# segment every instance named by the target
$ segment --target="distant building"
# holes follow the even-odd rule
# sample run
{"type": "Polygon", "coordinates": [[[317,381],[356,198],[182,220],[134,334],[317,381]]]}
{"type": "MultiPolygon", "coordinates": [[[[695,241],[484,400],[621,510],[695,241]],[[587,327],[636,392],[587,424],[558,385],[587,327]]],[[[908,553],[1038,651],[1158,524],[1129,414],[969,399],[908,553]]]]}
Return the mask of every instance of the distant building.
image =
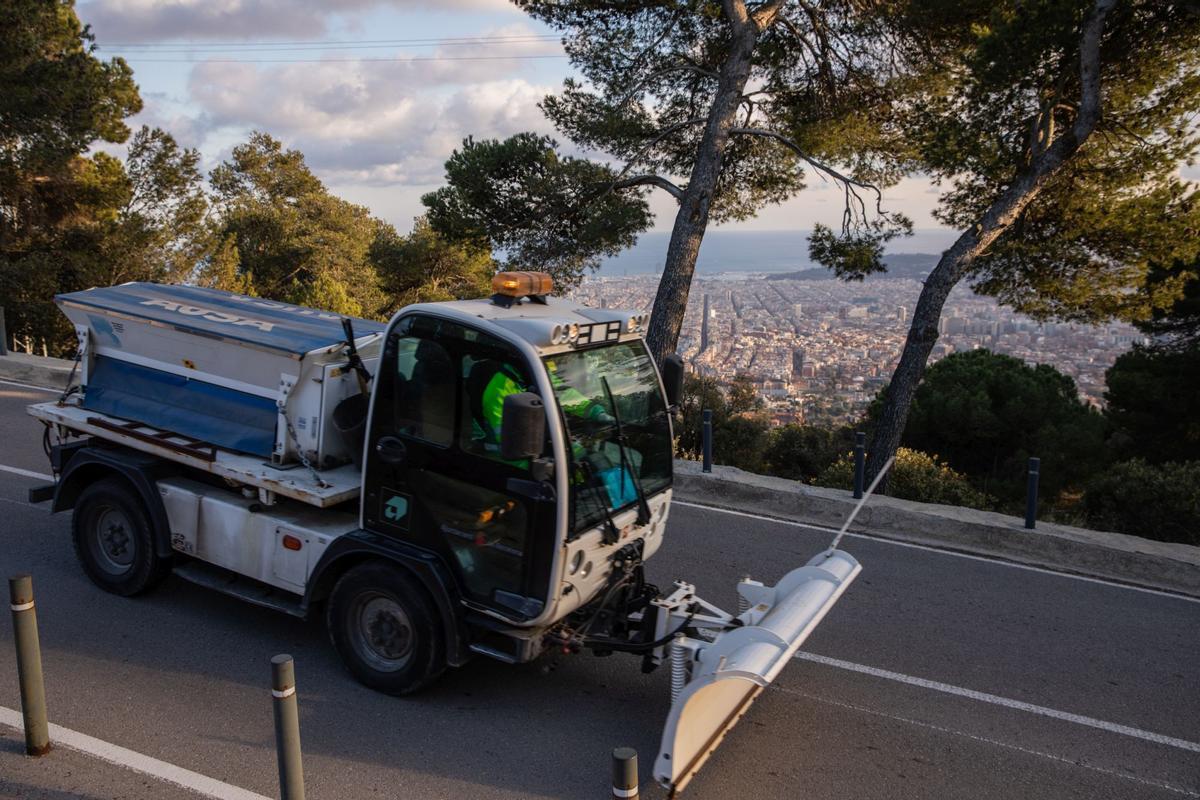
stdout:
{"type": "Polygon", "coordinates": [[[902,305],[897,306],[896,313],[896,317],[898,322],[902,324],[906,323],[907,317],[907,308],[902,305]]]}
{"type": "Polygon", "coordinates": [[[703,296],[703,313],[701,327],[700,353],[704,353],[708,349],[710,342],[710,320],[711,314],[710,295],[706,293],[703,296]]]}

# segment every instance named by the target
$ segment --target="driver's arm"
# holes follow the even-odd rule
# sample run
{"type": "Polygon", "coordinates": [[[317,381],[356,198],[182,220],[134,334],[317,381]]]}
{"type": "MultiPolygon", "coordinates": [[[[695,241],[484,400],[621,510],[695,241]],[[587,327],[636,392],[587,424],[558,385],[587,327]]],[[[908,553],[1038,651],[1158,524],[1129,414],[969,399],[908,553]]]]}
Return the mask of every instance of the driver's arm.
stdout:
{"type": "Polygon", "coordinates": [[[553,389],[561,407],[568,414],[583,419],[608,423],[613,421],[613,416],[607,412],[601,404],[595,402],[561,379],[553,362],[548,362],[548,372],[553,389]]]}

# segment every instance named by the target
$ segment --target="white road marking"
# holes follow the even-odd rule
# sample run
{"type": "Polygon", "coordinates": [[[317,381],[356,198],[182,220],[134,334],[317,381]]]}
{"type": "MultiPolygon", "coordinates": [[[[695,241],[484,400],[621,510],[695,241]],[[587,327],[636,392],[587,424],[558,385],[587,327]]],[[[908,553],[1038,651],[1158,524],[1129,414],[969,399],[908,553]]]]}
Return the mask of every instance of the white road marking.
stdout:
{"type": "Polygon", "coordinates": [[[24,389],[31,390],[40,391],[52,394],[61,394],[62,389],[56,389],[27,384],[24,384],[6,380],[0,380],[0,384],[7,385],[24,389]]]}
{"type": "Polygon", "coordinates": [[[1185,740],[1085,716],[978,691],[869,666],[806,652],[798,652],[795,657],[799,659],[892,681],[990,704],[1094,728],[1116,734],[1195,753],[1200,753],[1200,743],[1185,740]]]}
{"type": "Polygon", "coordinates": [[[1105,775],[1165,790],[1191,798],[1200,798],[1200,794],[1190,789],[1159,781],[1140,777],[1124,772],[1093,765],[1077,759],[1067,758],[1043,751],[1017,745],[898,715],[891,714],[851,703],[844,702],[796,690],[776,686],[774,688],[786,694],[801,697],[822,703],[904,723],[915,726],[1051,760],[1073,767],[1079,767],[1105,775]]]}
{"type": "Polygon", "coordinates": [[[54,477],[51,475],[0,464],[0,471],[9,473],[21,476],[49,481],[53,481],[54,477]]]}
{"type": "Polygon", "coordinates": [[[7,498],[0,497],[0,503],[6,503],[44,512],[50,514],[48,506],[40,505],[14,500],[7,498]]]}
{"type": "MultiPolygon", "coordinates": [[[[49,729],[51,744],[82,752],[105,761],[161,780],[217,800],[270,800],[270,798],[198,773],[58,725],[51,723],[49,729]]],[[[23,720],[21,712],[0,706],[0,724],[23,731],[23,720]]]]}
{"type": "MultiPolygon", "coordinates": [[[[924,551],[957,558],[982,562],[998,566],[1040,573],[1062,578],[1091,583],[1195,603],[1200,603],[1200,598],[1088,576],[1059,571],[1048,568],[1007,561],[1000,557],[984,556],[944,549],[934,546],[896,540],[879,535],[847,532],[844,537],[861,539],[881,544],[924,551]]],[[[738,516],[833,534],[838,531],[834,528],[713,506],[673,499],[671,504],[738,516]]]]}

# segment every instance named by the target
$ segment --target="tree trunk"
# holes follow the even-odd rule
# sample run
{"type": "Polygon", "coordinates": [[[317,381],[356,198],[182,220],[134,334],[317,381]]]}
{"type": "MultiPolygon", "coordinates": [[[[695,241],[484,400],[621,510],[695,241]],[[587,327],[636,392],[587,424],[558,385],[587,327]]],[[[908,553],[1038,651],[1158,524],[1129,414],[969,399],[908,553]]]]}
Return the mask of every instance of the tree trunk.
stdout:
{"type": "Polygon", "coordinates": [[[731,51],[721,70],[716,91],[690,177],[682,194],[652,312],[647,339],[651,355],[657,363],[676,349],[686,309],[690,288],[701,243],[706,230],[712,198],[721,172],[723,158],[743,91],[751,71],[752,55],[760,33],[754,21],[731,19],[732,33],[731,51]]]}
{"type": "MultiPolygon", "coordinates": [[[[1081,35],[1080,52],[1081,101],[1074,125],[1037,156],[992,203],[972,228],[964,232],[942,256],[922,288],[902,354],[887,390],[887,395],[871,441],[865,472],[867,481],[872,481],[899,446],[914,395],[939,334],[938,325],[946,299],[955,286],[968,272],[972,264],[1020,215],[1037,196],[1054,173],[1073,156],[1092,133],[1100,117],[1100,80],[1099,47],[1104,18],[1116,0],[1096,0],[1081,35]]],[[[886,475],[877,488],[880,493],[886,491],[886,475]]]]}

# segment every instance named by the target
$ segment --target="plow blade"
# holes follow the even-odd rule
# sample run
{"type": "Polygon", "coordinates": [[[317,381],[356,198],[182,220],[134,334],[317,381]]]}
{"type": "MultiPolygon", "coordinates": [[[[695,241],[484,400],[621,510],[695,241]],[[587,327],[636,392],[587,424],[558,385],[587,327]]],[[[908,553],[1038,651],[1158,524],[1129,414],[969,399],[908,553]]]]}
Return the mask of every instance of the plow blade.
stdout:
{"type": "Polygon", "coordinates": [[[720,632],[712,642],[691,641],[693,655],[690,678],[674,699],[666,722],[660,752],[654,767],[654,778],[674,795],[682,790],[764,688],[770,685],[862,569],[854,558],[841,550],[830,550],[815,556],[807,565],[791,571],[772,587],[745,580],[737,588],[748,609],[738,616],[743,625],[720,632]]]}

